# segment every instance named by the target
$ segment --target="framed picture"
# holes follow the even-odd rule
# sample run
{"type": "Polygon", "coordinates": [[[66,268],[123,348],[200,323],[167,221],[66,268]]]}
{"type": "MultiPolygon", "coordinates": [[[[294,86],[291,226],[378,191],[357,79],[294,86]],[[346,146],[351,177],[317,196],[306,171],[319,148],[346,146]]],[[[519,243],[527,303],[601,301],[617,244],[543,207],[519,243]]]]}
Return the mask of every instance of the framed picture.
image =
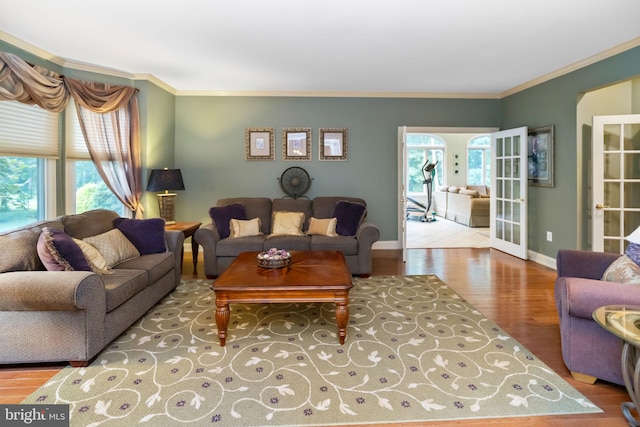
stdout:
{"type": "Polygon", "coordinates": [[[282,152],[282,156],[283,160],[291,160],[306,161],[311,160],[311,128],[283,128],[283,132],[282,137],[283,141],[282,152]]]}
{"type": "Polygon", "coordinates": [[[346,128],[319,128],[319,160],[323,161],[326,160],[347,160],[347,151],[348,133],[346,128]]]}
{"type": "Polygon", "coordinates": [[[554,187],[554,125],[542,127],[528,130],[528,175],[529,185],[545,187],[554,187]]]}
{"type": "Polygon", "coordinates": [[[275,156],[274,151],[274,128],[247,128],[245,131],[245,160],[274,160],[275,156]]]}

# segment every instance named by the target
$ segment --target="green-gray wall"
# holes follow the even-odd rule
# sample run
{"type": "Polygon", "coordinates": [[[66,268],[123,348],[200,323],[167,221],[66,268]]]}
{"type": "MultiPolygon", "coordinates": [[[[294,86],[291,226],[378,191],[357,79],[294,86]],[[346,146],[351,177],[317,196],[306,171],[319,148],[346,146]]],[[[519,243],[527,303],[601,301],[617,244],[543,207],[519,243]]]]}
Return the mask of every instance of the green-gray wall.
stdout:
{"type": "MultiPolygon", "coordinates": [[[[640,74],[640,46],[505,98],[501,100],[502,121],[500,126],[505,129],[521,126],[527,126],[531,128],[548,125],[554,125],[555,137],[555,188],[529,187],[528,207],[529,219],[528,246],[531,251],[554,258],[559,248],[577,248],[579,244],[577,222],[581,223],[583,227],[587,227],[589,212],[582,206],[578,209],[578,166],[577,145],[578,141],[577,128],[577,104],[581,95],[592,90],[633,78],[640,74]],[[546,242],[546,231],[553,232],[553,242],[546,242]]],[[[582,198],[588,200],[587,187],[580,186],[583,190],[582,198]]],[[[590,151],[590,145],[583,148],[590,151]]],[[[582,248],[587,249],[583,241],[582,248]]]]}
{"type": "MultiPolygon", "coordinates": [[[[351,195],[364,197],[369,205],[369,218],[380,227],[382,241],[397,241],[397,130],[399,126],[444,127],[498,127],[504,129],[521,126],[536,127],[553,124],[555,128],[556,151],[555,188],[529,187],[529,250],[554,258],[558,248],[578,248],[579,235],[587,234],[584,217],[589,214],[578,203],[577,189],[587,186],[579,186],[577,146],[577,102],[583,93],[639,76],[640,72],[640,46],[502,99],[428,99],[177,96],[148,81],[121,79],[63,68],[0,40],[0,50],[16,53],[25,59],[73,77],[136,86],[139,90],[145,183],[150,168],[177,167],[182,169],[187,190],[178,194],[177,219],[208,221],[208,210],[218,198],[230,196],[282,196],[277,179],[285,168],[296,165],[307,169],[314,180],[308,195],[351,195]],[[311,127],[313,131],[313,160],[308,162],[286,162],[281,160],[282,127],[311,127]],[[244,161],[244,130],[249,127],[274,127],[276,131],[276,159],[272,161],[244,161]],[[318,162],[318,131],[319,127],[343,127],[349,130],[348,160],[344,162],[318,162]],[[553,242],[545,241],[546,231],[553,231],[553,242]],[[578,219],[582,219],[582,230],[577,230],[578,219]]],[[[158,215],[154,194],[144,194],[147,216],[158,215]]],[[[632,103],[639,105],[637,85],[632,103]]]]}
{"type": "Polygon", "coordinates": [[[356,196],[364,198],[368,205],[368,219],[380,227],[382,241],[397,241],[398,211],[398,126],[471,127],[498,127],[500,122],[500,104],[499,100],[437,99],[259,97],[216,97],[178,96],[176,102],[176,166],[181,168],[187,190],[178,194],[177,215],[179,220],[209,221],[208,210],[219,198],[237,196],[263,196],[274,198],[283,196],[277,178],[290,166],[300,166],[307,170],[313,179],[308,196],[356,196]],[[312,127],[312,160],[305,162],[282,161],[282,131],[284,127],[312,127]],[[275,161],[245,161],[245,129],[252,127],[275,127],[275,161]],[[348,128],[348,161],[318,161],[318,130],[323,127],[348,128]]]}

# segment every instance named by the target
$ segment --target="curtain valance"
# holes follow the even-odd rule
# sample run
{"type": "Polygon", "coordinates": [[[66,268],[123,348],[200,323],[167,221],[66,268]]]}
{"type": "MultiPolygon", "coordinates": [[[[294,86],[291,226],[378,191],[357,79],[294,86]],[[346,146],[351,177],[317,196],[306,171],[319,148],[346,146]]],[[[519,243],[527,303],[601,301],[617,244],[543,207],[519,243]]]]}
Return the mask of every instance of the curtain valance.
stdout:
{"type": "Polygon", "coordinates": [[[65,109],[70,99],[74,100],[83,135],[93,162],[106,185],[131,212],[135,217],[142,217],[144,209],[140,201],[142,192],[139,129],[139,112],[135,88],[131,87],[114,85],[70,79],[39,66],[32,66],[17,56],[6,52],[0,52],[0,100],[11,100],[29,104],[36,104],[45,109],[57,113],[65,109]]]}

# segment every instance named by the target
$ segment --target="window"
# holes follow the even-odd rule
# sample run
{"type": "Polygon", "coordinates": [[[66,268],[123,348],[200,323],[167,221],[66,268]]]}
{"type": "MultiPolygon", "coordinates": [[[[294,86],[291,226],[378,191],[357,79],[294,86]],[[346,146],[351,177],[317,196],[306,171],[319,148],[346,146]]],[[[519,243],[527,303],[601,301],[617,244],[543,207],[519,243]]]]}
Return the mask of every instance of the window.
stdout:
{"type": "Polygon", "coordinates": [[[410,133],[406,135],[407,153],[407,192],[414,194],[427,194],[427,189],[425,182],[425,177],[422,172],[422,170],[427,160],[432,163],[438,162],[435,168],[436,173],[433,179],[433,189],[444,185],[444,163],[445,141],[435,135],[415,133],[410,133]]]}
{"type": "Polygon", "coordinates": [[[471,185],[485,185],[489,186],[491,182],[490,159],[491,149],[490,144],[491,140],[489,135],[483,135],[481,136],[476,136],[469,141],[467,149],[468,157],[467,183],[471,185]]]}
{"type": "Polygon", "coordinates": [[[125,207],[109,189],[100,176],[93,162],[86,146],[74,104],[70,103],[66,110],[67,150],[67,199],[66,204],[67,212],[81,213],[98,208],[114,210],[124,216],[125,207]]]}
{"type": "Polygon", "coordinates": [[[56,188],[55,172],[56,160],[59,156],[58,131],[58,114],[47,111],[37,106],[11,101],[1,101],[0,106],[0,230],[6,230],[22,226],[31,222],[55,216],[56,188]]]}

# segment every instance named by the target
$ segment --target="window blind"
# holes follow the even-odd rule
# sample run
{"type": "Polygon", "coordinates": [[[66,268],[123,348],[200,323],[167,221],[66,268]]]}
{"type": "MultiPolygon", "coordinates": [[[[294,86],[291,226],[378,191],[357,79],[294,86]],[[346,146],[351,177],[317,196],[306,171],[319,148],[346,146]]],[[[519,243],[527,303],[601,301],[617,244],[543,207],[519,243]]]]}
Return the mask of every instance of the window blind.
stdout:
{"type": "Polygon", "coordinates": [[[25,104],[15,101],[0,101],[0,156],[23,157],[52,158],[59,158],[59,121],[57,113],[50,112],[38,106],[25,104]]]}

